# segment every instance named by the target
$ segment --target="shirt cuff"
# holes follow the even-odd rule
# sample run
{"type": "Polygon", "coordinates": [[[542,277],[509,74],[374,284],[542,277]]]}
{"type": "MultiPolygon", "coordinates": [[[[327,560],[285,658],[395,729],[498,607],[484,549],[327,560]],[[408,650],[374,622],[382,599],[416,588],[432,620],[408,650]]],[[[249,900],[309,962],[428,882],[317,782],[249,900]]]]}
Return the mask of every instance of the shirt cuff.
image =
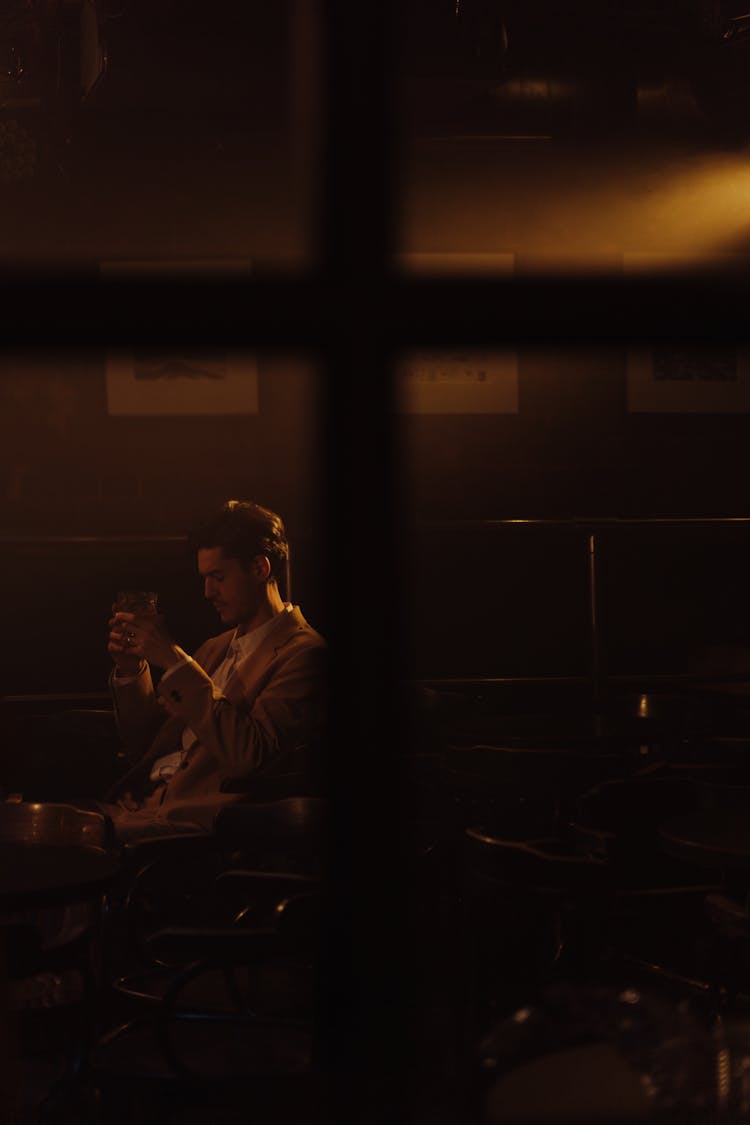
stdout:
{"type": "Polygon", "coordinates": [[[184,655],[180,657],[179,661],[172,665],[163,672],[161,678],[162,682],[168,678],[173,673],[186,664],[193,662],[193,658],[185,653],[184,655]]]}
{"type": "Polygon", "coordinates": [[[122,676],[115,670],[113,679],[116,685],[123,686],[133,682],[141,676],[145,670],[147,665],[147,661],[143,660],[137,672],[133,675],[122,676]]]}

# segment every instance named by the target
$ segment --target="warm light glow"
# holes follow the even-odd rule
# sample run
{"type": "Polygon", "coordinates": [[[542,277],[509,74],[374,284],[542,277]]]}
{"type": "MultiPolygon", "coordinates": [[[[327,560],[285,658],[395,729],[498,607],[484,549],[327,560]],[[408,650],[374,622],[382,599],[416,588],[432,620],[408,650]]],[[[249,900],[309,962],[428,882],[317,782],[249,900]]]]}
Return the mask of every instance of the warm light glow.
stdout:
{"type": "Polygon", "coordinates": [[[638,272],[675,272],[730,264],[750,252],[750,150],[729,152],[676,144],[619,146],[606,137],[600,151],[594,144],[562,149],[546,146],[532,150],[523,145],[460,144],[434,140],[415,146],[404,186],[402,245],[407,256],[433,248],[444,256],[478,251],[524,256],[524,272],[569,269],[600,270],[611,275],[613,267],[638,272]]]}
{"type": "MultiPolygon", "coordinates": [[[[641,205],[642,222],[650,224],[653,235],[651,247],[643,243],[639,249],[643,252],[658,250],[663,260],[655,259],[649,264],[644,255],[641,265],[647,269],[671,269],[681,264],[690,265],[689,258],[693,257],[696,264],[719,265],[731,262],[732,256],[746,253],[750,247],[747,238],[750,227],[750,152],[737,153],[715,153],[694,159],[691,167],[664,177],[654,184],[648,200],[641,205]]],[[[634,203],[631,209],[635,222],[637,209],[634,203]]],[[[631,255],[632,264],[637,265],[636,255],[631,255]]]]}

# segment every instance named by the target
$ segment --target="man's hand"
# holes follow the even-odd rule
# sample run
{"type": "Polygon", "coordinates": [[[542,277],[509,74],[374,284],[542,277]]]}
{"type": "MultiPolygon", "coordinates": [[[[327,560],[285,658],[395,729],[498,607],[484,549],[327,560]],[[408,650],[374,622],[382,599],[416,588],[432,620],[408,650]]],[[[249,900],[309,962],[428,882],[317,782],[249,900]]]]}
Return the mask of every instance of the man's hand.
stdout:
{"type": "Polygon", "coordinates": [[[184,654],[175,644],[167,631],[163,616],[152,614],[137,614],[116,610],[110,622],[110,629],[108,650],[122,675],[135,675],[144,659],[155,666],[166,669],[184,659],[184,654]]]}
{"type": "Polygon", "coordinates": [[[121,619],[122,614],[118,614],[113,604],[113,616],[109,621],[109,630],[108,651],[116,667],[118,674],[122,676],[135,676],[140,670],[142,663],[142,658],[134,654],[128,634],[132,631],[121,619]]]}

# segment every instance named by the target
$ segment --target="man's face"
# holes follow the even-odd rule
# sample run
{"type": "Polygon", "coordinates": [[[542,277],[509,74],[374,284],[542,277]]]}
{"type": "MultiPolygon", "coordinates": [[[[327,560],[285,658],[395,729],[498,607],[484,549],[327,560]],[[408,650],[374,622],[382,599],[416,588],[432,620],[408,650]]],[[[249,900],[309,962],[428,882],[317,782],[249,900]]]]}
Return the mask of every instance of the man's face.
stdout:
{"type": "Polygon", "coordinates": [[[245,568],[238,559],[226,557],[220,547],[199,549],[197,553],[198,572],[204,581],[204,596],[216,609],[223,624],[231,628],[253,618],[261,603],[265,579],[259,574],[254,564],[245,568]]]}

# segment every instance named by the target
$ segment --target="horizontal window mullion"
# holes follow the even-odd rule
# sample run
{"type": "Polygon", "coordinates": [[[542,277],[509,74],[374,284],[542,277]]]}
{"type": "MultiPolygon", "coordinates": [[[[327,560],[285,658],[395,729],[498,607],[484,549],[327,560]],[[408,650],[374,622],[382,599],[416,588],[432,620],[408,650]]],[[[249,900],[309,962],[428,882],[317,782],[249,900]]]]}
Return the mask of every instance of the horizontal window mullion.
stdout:
{"type": "Polygon", "coordinates": [[[362,326],[369,324],[390,347],[471,345],[511,340],[592,342],[608,338],[632,341],[652,337],[742,335],[746,321],[746,293],[739,278],[718,278],[709,285],[699,278],[649,283],[621,279],[471,280],[424,281],[382,277],[376,285],[371,278],[328,279],[312,276],[302,279],[259,280],[249,283],[181,284],[131,282],[106,283],[70,280],[62,287],[53,282],[0,282],[4,346],[131,346],[147,339],[150,345],[245,344],[282,350],[288,346],[336,349],[343,325],[355,317],[362,326]]]}

